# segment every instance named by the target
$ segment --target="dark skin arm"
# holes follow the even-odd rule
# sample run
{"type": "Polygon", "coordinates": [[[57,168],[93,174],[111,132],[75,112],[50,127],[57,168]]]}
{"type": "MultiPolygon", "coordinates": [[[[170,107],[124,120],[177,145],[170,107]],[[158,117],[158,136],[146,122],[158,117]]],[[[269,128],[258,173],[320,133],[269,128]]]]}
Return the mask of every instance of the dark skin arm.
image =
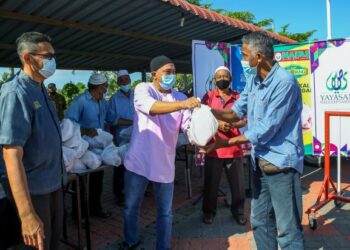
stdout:
{"type": "Polygon", "coordinates": [[[222,110],[224,109],[220,110],[213,109],[211,110],[216,119],[222,121],[229,122],[227,123],[238,122],[240,120],[241,120],[234,111],[228,109],[222,110]]]}

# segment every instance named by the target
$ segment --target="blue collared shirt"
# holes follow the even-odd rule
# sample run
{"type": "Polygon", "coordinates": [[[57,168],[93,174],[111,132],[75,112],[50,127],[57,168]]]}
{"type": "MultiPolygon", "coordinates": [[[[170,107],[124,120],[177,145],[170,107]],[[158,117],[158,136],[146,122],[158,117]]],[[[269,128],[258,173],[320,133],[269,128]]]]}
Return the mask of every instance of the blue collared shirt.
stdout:
{"type": "MultiPolygon", "coordinates": [[[[117,122],[120,118],[129,120],[133,120],[134,114],[134,91],[131,90],[129,96],[124,95],[120,90],[118,92],[113,95],[109,101],[108,109],[106,119],[107,123],[111,124],[112,125],[117,125],[117,122]]],[[[120,135],[121,132],[131,126],[117,126],[116,132],[115,134],[116,142],[115,140],[116,146],[120,144],[124,138],[121,138],[120,135]]]]}
{"type": "Polygon", "coordinates": [[[244,133],[247,138],[252,144],[252,158],[254,163],[255,157],[260,157],[270,162],[280,168],[284,168],[289,167],[294,168],[301,174],[303,170],[303,162],[304,152],[301,122],[302,100],[300,87],[293,74],[285,70],[276,62],[265,79],[261,82],[258,76],[252,77],[248,79],[244,91],[241,93],[240,98],[233,106],[233,111],[241,118],[248,115],[248,130],[244,133]]]}
{"type": "Polygon", "coordinates": [[[100,99],[102,100],[97,101],[92,97],[89,91],[85,91],[84,93],[80,95],[75,98],[70,106],[65,113],[65,118],[71,119],[73,121],[79,124],[84,128],[93,128],[97,129],[99,128],[104,129],[106,113],[107,111],[107,103],[105,99],[100,99]]]}
{"type": "Polygon", "coordinates": [[[25,73],[22,71],[10,81],[4,84],[1,89],[0,102],[0,145],[9,145],[22,147],[24,152],[22,160],[26,174],[30,193],[34,195],[38,195],[47,194],[57,190],[62,187],[62,182],[65,180],[66,174],[62,158],[61,133],[56,109],[50,100],[43,84],[39,84],[33,80],[25,73]]]}

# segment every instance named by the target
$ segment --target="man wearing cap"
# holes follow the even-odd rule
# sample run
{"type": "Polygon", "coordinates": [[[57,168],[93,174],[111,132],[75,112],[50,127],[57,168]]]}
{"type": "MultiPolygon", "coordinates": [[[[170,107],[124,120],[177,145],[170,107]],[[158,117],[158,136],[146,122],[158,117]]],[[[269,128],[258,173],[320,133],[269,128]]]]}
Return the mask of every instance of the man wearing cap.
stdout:
{"type": "MultiPolygon", "coordinates": [[[[221,178],[222,170],[224,169],[229,183],[231,194],[231,213],[238,224],[243,225],[248,221],[244,215],[244,203],[245,199],[244,190],[244,181],[242,159],[243,153],[240,145],[234,145],[234,146],[218,149],[205,155],[205,172],[202,211],[203,211],[203,222],[207,224],[211,224],[216,214],[218,190],[221,178]]],[[[205,104],[214,109],[230,109],[239,97],[239,93],[235,92],[230,89],[230,85],[232,81],[232,76],[230,70],[224,66],[220,66],[215,71],[213,80],[215,84],[216,88],[210,92],[206,93],[202,99],[202,103],[205,104]]],[[[219,120],[219,129],[218,134],[224,138],[229,138],[240,135],[238,128],[243,127],[247,124],[243,121],[235,122],[234,124],[219,120]]],[[[213,138],[212,142],[216,140],[213,138]]]]}
{"type": "Polygon", "coordinates": [[[56,85],[53,83],[49,83],[48,86],[48,93],[50,98],[53,102],[56,108],[58,115],[58,116],[61,121],[64,117],[64,112],[66,108],[66,102],[64,96],[56,92],[56,85]]]}
{"type": "MultiPolygon", "coordinates": [[[[117,74],[117,83],[120,87],[118,91],[110,98],[108,108],[106,119],[107,123],[111,124],[111,131],[114,137],[114,142],[116,146],[120,146],[129,143],[131,136],[127,131],[130,130],[133,123],[134,109],[134,91],[130,89],[131,85],[131,80],[129,74],[127,70],[119,70],[117,74]]],[[[116,197],[117,201],[117,205],[122,206],[124,205],[124,196],[123,192],[124,188],[124,176],[125,168],[122,164],[118,168],[114,168],[113,177],[113,192],[116,197]]]]}
{"type": "MultiPolygon", "coordinates": [[[[93,137],[97,135],[97,129],[105,129],[105,119],[107,111],[107,103],[104,96],[107,91],[108,85],[106,77],[99,73],[93,73],[90,77],[88,83],[88,90],[74,99],[71,105],[65,113],[65,117],[79,124],[80,124],[82,135],[93,137]]],[[[90,175],[89,192],[90,195],[89,200],[90,212],[92,216],[96,216],[106,218],[110,216],[109,212],[103,210],[101,203],[101,198],[103,183],[103,171],[99,171],[90,175]]]]}
{"type": "Polygon", "coordinates": [[[140,208],[148,182],[151,181],[154,187],[157,210],[157,241],[156,250],[170,249],[171,234],[172,228],[172,205],[174,185],[175,163],[175,149],[180,128],[186,133],[190,120],[190,109],[200,106],[200,102],[194,97],[186,99],[185,95],[172,89],[176,80],[175,64],[167,56],[159,56],[152,59],[150,66],[152,74],[153,82],[146,82],[138,84],[135,90],[135,94],[134,101],[135,111],[132,136],[129,150],[126,155],[124,163],[126,169],[125,174],[125,198],[124,223],[124,234],[125,240],[123,244],[124,249],[132,249],[140,244],[139,233],[138,229],[140,208]]]}

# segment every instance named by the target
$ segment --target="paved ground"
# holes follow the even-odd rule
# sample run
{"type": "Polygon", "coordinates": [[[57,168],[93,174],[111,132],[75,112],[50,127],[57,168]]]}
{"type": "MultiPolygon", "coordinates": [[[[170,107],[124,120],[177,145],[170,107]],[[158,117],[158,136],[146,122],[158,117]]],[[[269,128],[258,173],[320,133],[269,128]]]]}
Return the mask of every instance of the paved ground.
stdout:
{"type": "MultiPolygon", "coordinates": [[[[174,201],[174,217],[172,249],[183,250],[206,250],[236,249],[243,250],[256,249],[249,223],[245,226],[240,226],[232,219],[229,208],[225,205],[223,198],[218,198],[218,211],[213,224],[209,225],[201,223],[201,199],[197,204],[193,205],[200,195],[202,187],[203,179],[200,175],[200,169],[193,167],[192,179],[193,197],[188,201],[186,193],[183,162],[177,162],[177,168],[174,201]]],[[[314,231],[309,228],[307,215],[304,214],[303,221],[307,249],[350,249],[350,204],[345,204],[338,208],[331,202],[319,212],[317,222],[319,227],[314,231]]],[[[122,241],[123,219],[123,209],[116,206],[111,190],[111,169],[105,172],[105,183],[103,199],[105,207],[113,213],[112,217],[106,220],[91,218],[91,224],[92,249],[117,249],[117,245],[122,241]]],[[[155,211],[154,196],[145,197],[142,209],[141,222],[141,230],[143,242],[139,249],[151,250],[155,248],[155,211]]],[[[323,170],[310,167],[306,167],[302,183],[304,190],[303,198],[304,210],[314,204],[322,184],[323,176],[323,170]]],[[[350,185],[350,161],[345,160],[343,166],[343,186],[350,185]]],[[[68,232],[72,240],[76,239],[76,224],[68,218],[68,232]]],[[[228,193],[225,177],[223,178],[221,186],[224,192],[228,193]]],[[[250,205],[250,200],[246,199],[246,213],[249,217],[250,205]]],[[[350,197],[350,192],[346,191],[344,195],[350,197]]],[[[246,172],[246,186],[248,189],[247,172],[246,172]]],[[[69,249],[66,245],[61,249],[69,249]]],[[[69,208],[69,199],[67,202],[69,208]]]]}

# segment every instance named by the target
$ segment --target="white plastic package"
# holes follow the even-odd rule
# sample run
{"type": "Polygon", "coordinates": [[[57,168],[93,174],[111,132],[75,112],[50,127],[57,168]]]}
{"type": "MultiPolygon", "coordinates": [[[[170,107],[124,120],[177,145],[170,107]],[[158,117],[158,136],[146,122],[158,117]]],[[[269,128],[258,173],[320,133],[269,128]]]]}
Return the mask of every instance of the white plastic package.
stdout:
{"type": "Polygon", "coordinates": [[[71,122],[73,125],[73,135],[67,140],[63,142],[63,146],[65,146],[71,148],[78,147],[81,142],[81,135],[80,128],[79,124],[72,122],[71,122]]]}
{"type": "Polygon", "coordinates": [[[73,136],[74,130],[74,125],[72,121],[68,119],[63,119],[60,124],[62,138],[62,142],[64,142],[71,138],[73,136]]]}
{"type": "Polygon", "coordinates": [[[65,166],[67,171],[71,171],[73,169],[75,158],[76,160],[76,154],[75,150],[68,148],[64,146],[62,147],[63,155],[64,164],[65,166]]]}
{"type": "Polygon", "coordinates": [[[76,152],[76,158],[81,158],[85,153],[88,149],[89,145],[89,143],[85,140],[82,138],[80,140],[80,144],[78,146],[73,148],[76,152]]]}
{"type": "Polygon", "coordinates": [[[212,113],[210,107],[202,104],[200,108],[193,109],[189,130],[188,128],[188,138],[191,143],[201,147],[206,145],[212,138],[217,132],[218,128],[218,122],[212,113]]]}
{"type": "Polygon", "coordinates": [[[112,143],[105,148],[104,149],[101,155],[102,161],[107,165],[109,165],[117,167],[120,165],[121,165],[122,161],[119,155],[117,147],[112,143]]]}
{"type": "Polygon", "coordinates": [[[89,150],[87,150],[83,156],[79,159],[86,165],[87,168],[91,169],[95,169],[101,166],[101,161],[100,157],[91,151],[89,150]]]}
{"type": "Polygon", "coordinates": [[[78,172],[86,170],[86,167],[80,159],[75,159],[74,161],[74,165],[71,171],[72,172],[78,172]]]}
{"type": "Polygon", "coordinates": [[[83,136],[83,139],[87,141],[89,144],[89,148],[101,148],[103,149],[109,145],[113,140],[113,135],[101,129],[97,129],[97,131],[98,135],[94,137],[83,136]]]}
{"type": "Polygon", "coordinates": [[[96,155],[100,156],[102,154],[103,150],[102,148],[90,148],[89,150],[96,154],[96,155]]]}

